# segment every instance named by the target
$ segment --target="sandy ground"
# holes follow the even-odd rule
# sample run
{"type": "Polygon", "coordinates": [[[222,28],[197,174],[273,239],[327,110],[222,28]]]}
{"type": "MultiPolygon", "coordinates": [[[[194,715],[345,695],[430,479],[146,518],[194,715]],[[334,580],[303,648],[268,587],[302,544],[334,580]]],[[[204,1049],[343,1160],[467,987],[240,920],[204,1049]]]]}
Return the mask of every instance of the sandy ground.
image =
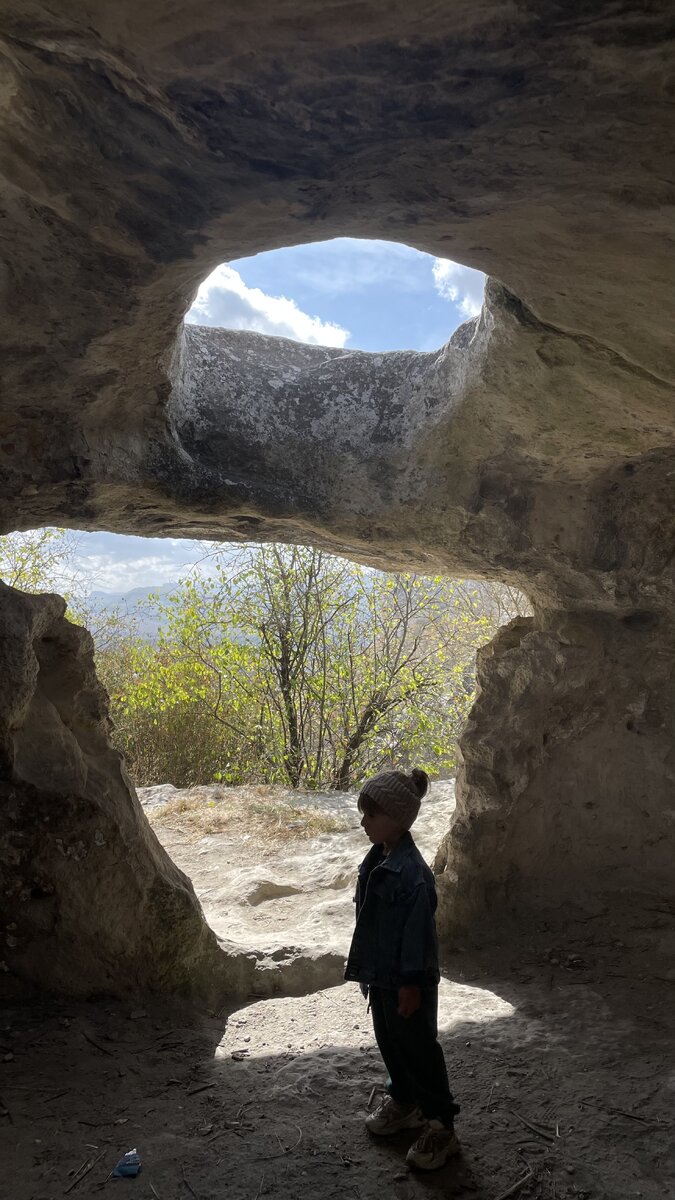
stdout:
{"type": "MultiPolygon", "coordinates": [[[[275,991],[298,992],[340,984],[354,924],[353,899],[356,867],[370,847],[361,828],[356,796],[342,793],[298,793],[279,788],[262,790],[265,798],[276,803],[285,799],[294,806],[284,839],[301,823],[297,811],[319,811],[343,828],[340,833],[326,833],[307,840],[265,840],[240,830],[236,822],[227,831],[194,840],[194,829],[177,814],[167,826],[158,821],[164,805],[175,798],[175,790],[159,787],[138,791],[163,845],[191,879],[211,927],[233,952],[255,953],[258,962],[256,991],[262,995],[275,991]]],[[[453,783],[434,783],[414,830],[420,850],[430,862],[451,819],[455,801],[453,783]]],[[[232,809],[232,796],[242,795],[242,804],[253,798],[241,789],[195,788],[185,794],[204,803],[232,809]]]]}
{"type": "MultiPolygon", "coordinates": [[[[624,946],[588,921],[569,926],[564,943],[551,946],[547,930],[534,931],[523,944],[489,952],[456,955],[445,964],[440,1007],[441,1036],[461,1114],[457,1124],[464,1154],[453,1164],[431,1176],[411,1175],[403,1161],[410,1134],[377,1143],[362,1128],[371,1088],[384,1078],[359,989],[344,984],[305,995],[240,1003],[209,1019],[197,1019],[175,1007],[111,1002],[37,1004],[0,1012],[0,1195],[11,1200],[92,1200],[101,1192],[159,1200],[256,1200],[267,1197],[419,1200],[426,1195],[473,1197],[490,1200],[516,1195],[533,1200],[670,1200],[675,1194],[675,975],[655,976],[650,953],[623,929],[624,946]],[[107,1180],[117,1157],[136,1146],[145,1164],[137,1180],[107,1180]]],[[[673,914],[660,913],[649,927],[669,939],[673,930],[673,914]]],[[[183,847],[186,863],[204,847],[191,843],[183,847]]],[[[284,940],[274,921],[259,932],[284,940]]],[[[297,945],[307,933],[295,927],[286,940],[297,945]]],[[[212,862],[199,886],[215,886],[212,862]]],[[[276,900],[250,906],[272,912],[276,900]]],[[[236,855],[235,869],[255,868],[236,855]]]]}

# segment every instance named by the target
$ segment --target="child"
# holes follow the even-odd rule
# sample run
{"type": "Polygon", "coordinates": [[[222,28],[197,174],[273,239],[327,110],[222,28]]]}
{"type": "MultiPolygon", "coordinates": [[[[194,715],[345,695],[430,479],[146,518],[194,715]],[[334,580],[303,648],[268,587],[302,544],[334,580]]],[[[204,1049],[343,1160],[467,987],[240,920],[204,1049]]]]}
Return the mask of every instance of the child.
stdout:
{"type": "Polygon", "coordinates": [[[389,1074],[384,1099],[365,1121],[369,1133],[384,1137],[403,1128],[424,1128],[407,1153],[408,1164],[428,1171],[440,1167],[460,1149],[454,1131],[454,1116],[460,1111],[450,1092],[443,1052],[437,1040],[438,956],[434,913],[437,903],[434,876],[420,854],[409,831],[417,816],[430,781],[424,771],[415,768],[409,776],[399,771],[384,772],[367,781],[357,801],[362,815],[361,824],[373,845],[359,868],[356,895],[356,924],[344,978],[357,981],[369,999],[376,1041],[389,1074]]]}

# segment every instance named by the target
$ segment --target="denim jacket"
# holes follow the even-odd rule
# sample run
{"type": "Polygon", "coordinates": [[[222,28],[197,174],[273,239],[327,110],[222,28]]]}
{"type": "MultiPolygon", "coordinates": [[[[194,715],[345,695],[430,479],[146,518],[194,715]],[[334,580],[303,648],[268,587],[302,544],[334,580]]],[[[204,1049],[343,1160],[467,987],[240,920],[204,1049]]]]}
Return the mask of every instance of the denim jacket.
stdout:
{"type": "Polygon", "coordinates": [[[434,877],[408,832],[401,839],[388,856],[384,856],[382,844],[373,846],[360,866],[354,899],[356,906],[356,925],[346,966],[345,979],[359,982],[364,990],[370,984],[385,988],[397,988],[404,985],[434,986],[440,981],[435,915],[437,901],[434,877]]]}

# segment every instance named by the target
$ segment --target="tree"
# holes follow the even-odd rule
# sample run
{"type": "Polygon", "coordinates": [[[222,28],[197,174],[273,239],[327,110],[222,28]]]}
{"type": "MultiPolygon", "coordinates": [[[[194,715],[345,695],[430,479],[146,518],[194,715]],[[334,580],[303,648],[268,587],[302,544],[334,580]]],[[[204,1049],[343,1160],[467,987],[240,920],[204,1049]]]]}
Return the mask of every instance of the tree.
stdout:
{"type": "Polygon", "coordinates": [[[72,582],[73,562],[76,540],[70,531],[52,528],[47,528],[20,532],[14,532],[0,537],[0,577],[8,585],[27,592],[68,591],[72,582]]]}
{"type": "Polygon", "coordinates": [[[249,549],[239,561],[214,557],[211,574],[188,578],[162,609],[164,629],[154,664],[134,691],[134,704],[154,705],[163,711],[179,702],[220,725],[228,756],[221,772],[228,781],[250,775],[298,786],[349,788],[358,777],[389,762],[417,762],[437,772],[454,766],[458,728],[472,698],[474,648],[484,640],[491,620],[480,607],[484,597],[440,576],[428,580],[411,574],[385,575],[353,565],[312,548],[270,546],[249,549]]]}
{"type": "Polygon", "coordinates": [[[69,618],[90,628],[95,637],[99,673],[110,695],[116,740],[138,785],[169,780],[179,786],[221,778],[230,783],[282,780],[292,786],[349,788],[366,774],[387,765],[422,765],[435,774],[453,769],[458,739],[475,693],[475,652],[505,620],[528,611],[522,596],[505,584],[381,574],[316,550],[274,545],[247,548],[237,556],[229,549],[204,559],[166,604],[158,604],[163,625],[156,645],[137,638],[134,613],[96,611],[77,572],[75,536],[64,530],[42,530],[0,538],[0,571],[8,582],[28,590],[56,589],[67,596],[69,618]]]}
{"type": "Polygon", "coordinates": [[[135,629],[135,615],[119,607],[108,609],[97,608],[91,601],[88,579],[82,576],[76,560],[78,537],[74,531],[54,528],[44,528],[0,536],[0,578],[7,584],[20,590],[33,593],[55,592],[64,598],[67,606],[66,615],[69,620],[88,629],[99,652],[131,637],[135,629]]]}

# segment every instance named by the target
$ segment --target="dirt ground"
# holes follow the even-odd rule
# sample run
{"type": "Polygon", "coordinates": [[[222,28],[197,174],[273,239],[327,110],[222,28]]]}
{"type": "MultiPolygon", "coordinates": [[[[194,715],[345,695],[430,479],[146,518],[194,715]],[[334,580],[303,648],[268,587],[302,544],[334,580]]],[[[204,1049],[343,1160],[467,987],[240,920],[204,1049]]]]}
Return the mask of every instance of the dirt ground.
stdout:
{"type": "MultiPolygon", "coordinates": [[[[440,1033],[455,1094],[463,1108],[456,1127],[464,1150],[460,1159],[433,1175],[412,1175],[403,1162],[411,1134],[376,1142],[362,1128],[371,1089],[384,1081],[364,1002],[356,986],[343,984],[306,995],[240,1002],[209,1018],[197,1018],[175,1006],[96,1000],[89,1003],[51,1002],[0,1010],[0,1195],[8,1200],[89,1200],[104,1192],[146,1200],[328,1200],[340,1196],[355,1200],[418,1200],[433,1195],[496,1200],[518,1195],[526,1200],[669,1200],[675,1196],[675,973],[655,967],[654,944],[671,944],[675,914],[663,912],[619,930],[588,920],[572,923],[556,941],[544,926],[508,949],[456,954],[445,963],[440,995],[440,1033]],[[134,1147],[142,1154],[143,1168],[137,1179],[108,1179],[117,1158],[134,1147]]],[[[203,884],[213,886],[212,869],[203,884]]]]}

